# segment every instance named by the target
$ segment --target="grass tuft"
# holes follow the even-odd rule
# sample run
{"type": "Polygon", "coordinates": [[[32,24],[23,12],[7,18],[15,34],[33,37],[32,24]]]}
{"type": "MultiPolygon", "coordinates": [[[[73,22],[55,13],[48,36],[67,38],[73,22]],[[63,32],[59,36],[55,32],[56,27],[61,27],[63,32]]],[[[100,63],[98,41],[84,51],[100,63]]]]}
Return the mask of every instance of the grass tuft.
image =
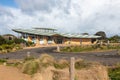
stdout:
{"type": "Polygon", "coordinates": [[[23,73],[31,75],[37,72],[39,68],[39,66],[38,62],[34,61],[28,61],[23,64],[23,68],[22,69],[23,73]]]}
{"type": "Polygon", "coordinates": [[[69,62],[66,60],[60,60],[54,63],[54,67],[57,69],[62,69],[70,67],[69,66],[69,62]]]}

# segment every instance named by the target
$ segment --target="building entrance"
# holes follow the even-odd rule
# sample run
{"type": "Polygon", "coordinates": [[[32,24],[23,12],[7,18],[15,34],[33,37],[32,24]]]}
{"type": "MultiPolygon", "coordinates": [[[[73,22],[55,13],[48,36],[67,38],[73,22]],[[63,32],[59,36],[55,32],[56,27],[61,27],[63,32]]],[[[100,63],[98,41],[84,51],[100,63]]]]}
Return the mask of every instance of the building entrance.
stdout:
{"type": "Polygon", "coordinates": [[[58,44],[62,44],[63,42],[63,38],[56,37],[54,40],[55,43],[58,44]]]}

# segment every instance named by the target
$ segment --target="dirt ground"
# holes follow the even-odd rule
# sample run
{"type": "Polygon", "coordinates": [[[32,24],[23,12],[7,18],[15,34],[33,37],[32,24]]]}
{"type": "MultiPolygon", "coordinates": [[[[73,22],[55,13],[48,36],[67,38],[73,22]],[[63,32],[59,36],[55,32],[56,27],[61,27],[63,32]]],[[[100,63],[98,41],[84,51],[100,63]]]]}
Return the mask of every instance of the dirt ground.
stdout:
{"type": "MultiPolygon", "coordinates": [[[[16,52],[13,52],[5,54],[0,54],[0,59],[11,59],[9,60],[14,59],[25,59],[26,56],[28,52],[29,52],[31,56],[33,56],[37,58],[42,54],[46,53],[52,56],[56,59],[65,59],[69,60],[71,56],[72,57],[75,57],[77,59],[79,58],[89,61],[99,62],[105,65],[113,65],[119,63],[120,63],[120,55],[115,54],[118,52],[116,51],[100,52],[94,52],[78,53],[69,53],[57,52],[53,51],[56,50],[56,47],[47,47],[45,48],[36,48],[26,49],[20,50],[16,52]]],[[[31,77],[31,76],[24,74],[16,68],[14,67],[0,65],[0,80],[32,80],[31,77]]]]}
{"type": "Polygon", "coordinates": [[[8,66],[0,65],[0,80],[32,80],[30,76],[25,74],[21,73],[17,68],[8,66]]]}

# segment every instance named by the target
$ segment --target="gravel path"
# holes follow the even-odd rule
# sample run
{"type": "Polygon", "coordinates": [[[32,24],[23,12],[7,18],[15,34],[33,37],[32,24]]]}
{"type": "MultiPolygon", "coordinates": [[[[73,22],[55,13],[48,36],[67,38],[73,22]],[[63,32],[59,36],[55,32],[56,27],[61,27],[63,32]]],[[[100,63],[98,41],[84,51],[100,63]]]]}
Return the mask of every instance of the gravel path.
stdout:
{"type": "Polygon", "coordinates": [[[5,54],[0,54],[0,58],[15,59],[24,59],[29,51],[31,55],[37,58],[42,54],[46,53],[55,57],[55,59],[64,59],[62,58],[66,59],[70,59],[69,58],[74,56],[76,59],[79,58],[81,58],[85,60],[99,62],[105,65],[111,65],[115,64],[120,63],[120,55],[115,54],[118,52],[116,51],[101,52],[97,52],[83,53],[64,53],[62,52],[60,53],[52,51],[57,49],[54,47],[49,47],[47,48],[40,48],[28,49],[20,50],[16,52],[13,52],[5,54]]]}

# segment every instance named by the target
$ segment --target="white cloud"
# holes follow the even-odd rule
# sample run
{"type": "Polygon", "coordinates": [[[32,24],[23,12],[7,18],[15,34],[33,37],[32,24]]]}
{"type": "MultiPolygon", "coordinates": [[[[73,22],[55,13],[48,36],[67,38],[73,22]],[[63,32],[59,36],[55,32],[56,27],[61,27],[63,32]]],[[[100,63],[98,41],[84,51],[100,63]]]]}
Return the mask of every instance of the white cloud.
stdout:
{"type": "MultiPolygon", "coordinates": [[[[2,6],[0,6],[0,24],[1,32],[4,33],[7,31],[5,30],[10,28],[7,27],[14,28],[22,28],[41,27],[46,27],[57,28],[62,31],[66,32],[77,33],[79,32],[80,33],[86,32],[94,34],[95,33],[98,31],[102,30],[106,32],[108,35],[115,34],[119,34],[120,24],[119,25],[120,21],[120,10],[119,12],[120,6],[120,1],[118,0],[77,0],[16,0],[16,1],[19,6],[19,8],[14,8],[2,6]]],[[[8,31],[10,30],[6,30],[8,31]]]]}

